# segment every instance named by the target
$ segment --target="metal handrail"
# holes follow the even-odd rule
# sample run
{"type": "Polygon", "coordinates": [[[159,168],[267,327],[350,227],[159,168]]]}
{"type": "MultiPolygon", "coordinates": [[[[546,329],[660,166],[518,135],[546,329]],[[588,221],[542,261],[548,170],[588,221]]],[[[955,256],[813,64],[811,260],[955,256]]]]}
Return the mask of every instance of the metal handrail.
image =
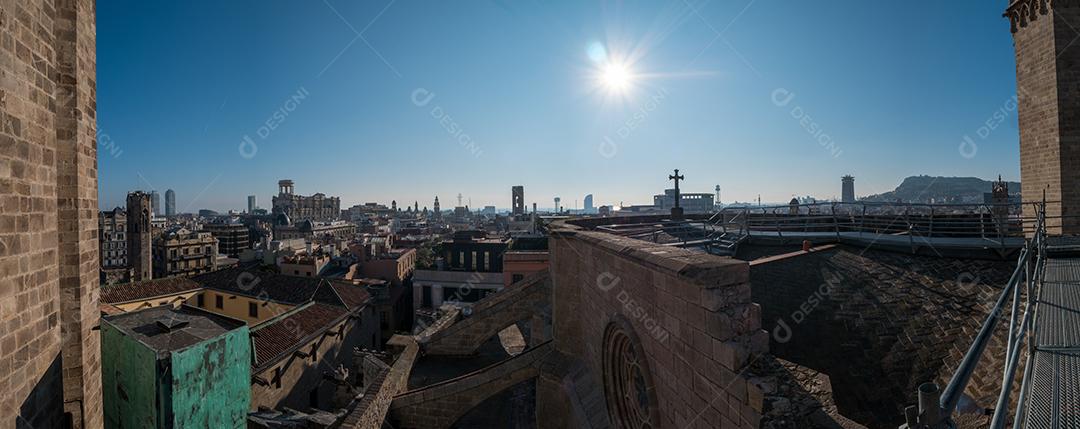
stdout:
{"type": "MultiPolygon", "coordinates": [[[[1036,206],[1036,224],[1034,236],[1027,241],[1019,256],[1017,266],[945,389],[938,398],[937,386],[932,383],[925,383],[919,387],[919,405],[906,407],[905,414],[906,424],[900,428],[955,428],[951,418],[1001,318],[1011,294],[1013,300],[1006,347],[1006,367],[1003,372],[1002,385],[990,428],[999,429],[1003,427],[1008,416],[1008,402],[1019,359],[1019,348],[1031,325],[1033,311],[1037,311],[1034,301],[1033,288],[1044,271],[1046,226],[1045,203],[1036,206]],[[1024,319],[1018,323],[1020,292],[1019,287],[1022,278],[1026,281],[1027,289],[1024,319]],[[1030,267],[1034,257],[1034,274],[1030,267]]],[[[1023,385],[1028,382],[1026,376],[1023,385]]]]}

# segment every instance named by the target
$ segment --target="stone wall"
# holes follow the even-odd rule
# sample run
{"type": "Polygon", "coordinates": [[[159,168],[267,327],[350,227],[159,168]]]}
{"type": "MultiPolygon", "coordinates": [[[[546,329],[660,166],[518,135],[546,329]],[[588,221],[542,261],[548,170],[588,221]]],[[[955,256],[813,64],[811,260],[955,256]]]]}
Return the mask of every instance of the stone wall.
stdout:
{"type": "Polygon", "coordinates": [[[521,354],[464,375],[403,393],[395,397],[391,406],[391,419],[395,427],[406,429],[443,429],[452,427],[455,422],[469,411],[489,398],[515,385],[537,377],[545,360],[554,350],[549,340],[521,354]]]}
{"type": "MultiPolygon", "coordinates": [[[[552,251],[553,311],[554,337],[557,351],[583,362],[591,384],[614,390],[617,383],[637,389],[649,399],[643,419],[654,427],[758,427],[763,406],[760,389],[748,382],[745,371],[752,360],[768,351],[767,333],[760,329],[760,308],[750,301],[749,269],[746,262],[581,229],[568,223],[553,228],[549,247],[552,251]],[[606,384],[603,379],[630,373],[630,380],[606,384]],[[634,363],[629,369],[614,363],[621,360],[634,363]]],[[[612,422],[617,427],[620,420],[637,424],[618,408],[629,406],[616,400],[622,392],[605,392],[612,422]]],[[[540,426],[562,427],[571,424],[563,416],[540,414],[540,426]]],[[[540,386],[538,402],[565,405],[566,399],[550,397],[558,390],[540,386]]]]}
{"type": "MultiPolygon", "coordinates": [[[[488,296],[478,302],[473,306],[471,315],[422,339],[421,345],[426,355],[452,355],[465,356],[475,354],[481,345],[504,329],[518,322],[527,321],[537,318],[550,311],[550,280],[546,271],[526,279],[499,293],[488,296]]],[[[534,328],[533,336],[543,337],[545,329],[543,321],[531,324],[534,328]]],[[[536,344],[549,338],[531,338],[529,343],[536,344]]]]}
{"type": "Polygon", "coordinates": [[[400,349],[399,353],[392,366],[386,371],[380,371],[371,381],[364,395],[356,406],[343,420],[341,427],[346,428],[377,429],[382,427],[390,408],[393,398],[403,391],[407,386],[408,380],[419,351],[419,347],[411,337],[395,336],[389,342],[391,346],[400,349]]]}
{"type": "Polygon", "coordinates": [[[0,426],[57,427],[67,418],[74,427],[100,427],[102,423],[100,383],[100,334],[92,329],[98,324],[97,178],[96,159],[95,4],[90,0],[44,0],[8,1],[0,5],[0,212],[0,325],[0,426]]]}
{"type": "MultiPolygon", "coordinates": [[[[775,356],[820,371],[831,378],[839,413],[869,427],[896,427],[903,422],[903,406],[914,404],[917,385],[931,380],[944,388],[1014,269],[1015,263],[978,260],[947,259],[839,246],[786,258],[751,263],[750,272],[753,300],[761,305],[763,327],[771,333],[770,350],[775,356]]],[[[1001,384],[1006,324],[1001,324],[965,392],[983,407],[992,406],[1001,384]]]]}
{"type": "MultiPolygon", "coordinates": [[[[1080,139],[1080,72],[1073,65],[1080,61],[1080,50],[1072,43],[1077,35],[1076,23],[1080,23],[1080,7],[1074,2],[1048,2],[1044,0],[1022,0],[1014,2],[1007,14],[1012,21],[1016,62],[1021,163],[1021,174],[1024,201],[1042,201],[1044,189],[1047,201],[1063,201],[1061,205],[1053,204],[1048,207],[1048,216],[1066,215],[1075,216],[1080,215],[1080,139]]],[[[1066,219],[1062,229],[1057,228],[1062,222],[1057,219],[1049,219],[1050,232],[1080,233],[1080,218],[1066,219]]],[[[1033,216],[1033,207],[1025,207],[1025,216],[1033,216]]]]}

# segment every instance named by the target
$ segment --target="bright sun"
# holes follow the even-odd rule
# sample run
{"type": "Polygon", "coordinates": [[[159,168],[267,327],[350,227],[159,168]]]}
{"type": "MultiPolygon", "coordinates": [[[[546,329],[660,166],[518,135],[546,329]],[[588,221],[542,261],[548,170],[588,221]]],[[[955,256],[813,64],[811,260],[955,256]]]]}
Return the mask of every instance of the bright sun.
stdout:
{"type": "Polygon", "coordinates": [[[610,91],[616,93],[624,93],[630,88],[633,82],[633,76],[626,66],[618,63],[610,62],[601,68],[599,79],[601,84],[610,91]]]}

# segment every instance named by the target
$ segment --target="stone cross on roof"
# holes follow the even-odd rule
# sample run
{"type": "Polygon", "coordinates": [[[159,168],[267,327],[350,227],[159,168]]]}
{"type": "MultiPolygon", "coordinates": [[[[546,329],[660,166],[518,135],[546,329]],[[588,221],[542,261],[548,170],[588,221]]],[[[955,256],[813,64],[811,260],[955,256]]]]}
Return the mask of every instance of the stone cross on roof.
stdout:
{"type": "Polygon", "coordinates": [[[675,175],[669,175],[669,180],[674,180],[675,184],[675,207],[680,207],[680,203],[681,195],[679,185],[679,181],[685,179],[685,177],[679,174],[679,168],[674,170],[675,175]]]}

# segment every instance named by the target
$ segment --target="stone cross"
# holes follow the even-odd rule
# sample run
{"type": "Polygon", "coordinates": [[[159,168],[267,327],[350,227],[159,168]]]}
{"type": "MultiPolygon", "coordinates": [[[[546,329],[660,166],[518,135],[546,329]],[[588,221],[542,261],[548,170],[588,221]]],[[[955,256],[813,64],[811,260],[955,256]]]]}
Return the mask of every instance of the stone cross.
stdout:
{"type": "Polygon", "coordinates": [[[679,174],[679,168],[674,170],[675,175],[669,175],[669,180],[674,180],[675,184],[675,207],[680,207],[681,192],[679,186],[679,181],[685,179],[685,177],[679,174]]]}

